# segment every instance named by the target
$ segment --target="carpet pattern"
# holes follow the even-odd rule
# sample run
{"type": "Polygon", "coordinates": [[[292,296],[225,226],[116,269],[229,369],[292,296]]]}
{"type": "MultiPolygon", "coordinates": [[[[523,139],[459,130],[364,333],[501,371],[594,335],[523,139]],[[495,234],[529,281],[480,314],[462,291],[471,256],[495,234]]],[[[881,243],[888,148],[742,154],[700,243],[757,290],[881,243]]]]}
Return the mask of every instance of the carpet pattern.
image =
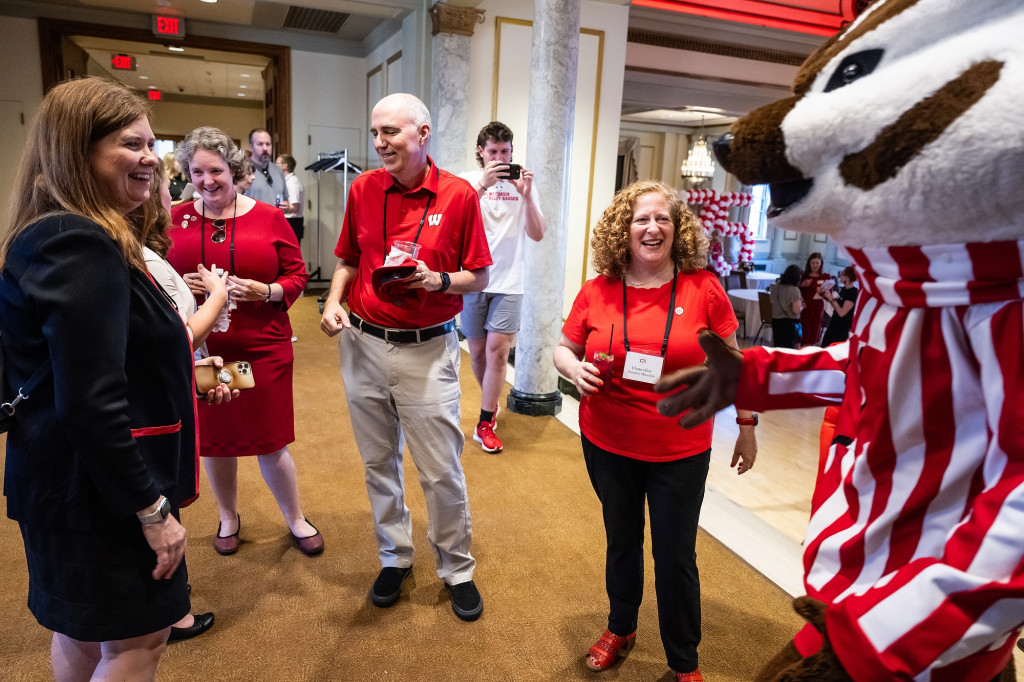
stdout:
{"type": "MultiPolygon", "coordinates": [[[[484,612],[477,622],[463,623],[451,611],[448,594],[436,575],[426,535],[427,516],[414,465],[406,456],[407,503],[412,513],[417,550],[413,573],[394,608],[377,609],[366,596],[379,567],[360,459],[353,443],[338,367],[337,342],[320,333],[315,296],[307,295],[294,305],[296,440],[293,446],[304,512],[326,537],[325,554],[309,559],[297,550],[253,458],[239,461],[240,552],[227,558],[215,554],[211,543],[218,524],[215,505],[203,475],[201,498],[181,515],[189,534],[188,560],[195,612],[215,611],[217,624],[203,637],[169,646],[158,673],[159,680],[417,681],[670,680],[658,633],[652,560],[647,552],[645,593],[636,647],[619,665],[595,676],[582,663],[586,651],[606,627],[607,608],[603,572],[604,539],[599,505],[587,478],[578,438],[554,419],[501,412],[498,433],[506,445],[503,454],[487,455],[470,439],[479,407],[479,392],[465,354],[462,361],[463,429],[468,438],[463,460],[470,493],[478,586],[484,598],[484,612]]],[[[702,531],[697,541],[703,606],[703,640],[699,650],[702,670],[709,682],[746,681],[801,626],[787,595],[702,531]]],[[[49,680],[49,633],[37,625],[26,608],[27,578],[18,525],[0,518],[0,680],[49,680]]]]}

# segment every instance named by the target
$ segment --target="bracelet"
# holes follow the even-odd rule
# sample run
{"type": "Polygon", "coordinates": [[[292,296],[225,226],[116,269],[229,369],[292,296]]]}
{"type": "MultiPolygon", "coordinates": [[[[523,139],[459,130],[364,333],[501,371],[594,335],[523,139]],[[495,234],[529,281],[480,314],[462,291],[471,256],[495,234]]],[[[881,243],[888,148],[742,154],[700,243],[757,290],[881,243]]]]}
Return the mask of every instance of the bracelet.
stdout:
{"type": "Polygon", "coordinates": [[[265,301],[269,303],[270,302],[271,302],[272,291],[271,284],[267,284],[268,288],[268,292],[265,301]]]}
{"type": "Polygon", "coordinates": [[[441,285],[437,292],[444,292],[450,287],[451,283],[449,274],[446,272],[440,272],[439,274],[441,281],[441,285]]]}
{"type": "Polygon", "coordinates": [[[735,422],[739,425],[744,426],[758,426],[758,416],[755,412],[751,418],[743,418],[737,417],[735,422]]]}

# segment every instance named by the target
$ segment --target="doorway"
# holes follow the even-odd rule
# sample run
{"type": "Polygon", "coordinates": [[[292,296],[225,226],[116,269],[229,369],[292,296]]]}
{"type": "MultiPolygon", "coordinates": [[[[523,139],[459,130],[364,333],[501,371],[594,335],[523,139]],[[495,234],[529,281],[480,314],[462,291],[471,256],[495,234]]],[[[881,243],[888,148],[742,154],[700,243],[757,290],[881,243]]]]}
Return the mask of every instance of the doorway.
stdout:
{"type": "MultiPolygon", "coordinates": [[[[274,142],[275,153],[290,153],[291,133],[290,47],[202,36],[187,36],[174,42],[179,47],[263,56],[268,59],[264,72],[263,106],[265,121],[263,125],[270,133],[274,142]]],[[[44,92],[57,83],[71,77],[86,75],[81,67],[65,49],[73,35],[151,44],[158,46],[165,45],[169,40],[158,38],[147,30],[40,18],[39,22],[40,46],[44,92]]]]}

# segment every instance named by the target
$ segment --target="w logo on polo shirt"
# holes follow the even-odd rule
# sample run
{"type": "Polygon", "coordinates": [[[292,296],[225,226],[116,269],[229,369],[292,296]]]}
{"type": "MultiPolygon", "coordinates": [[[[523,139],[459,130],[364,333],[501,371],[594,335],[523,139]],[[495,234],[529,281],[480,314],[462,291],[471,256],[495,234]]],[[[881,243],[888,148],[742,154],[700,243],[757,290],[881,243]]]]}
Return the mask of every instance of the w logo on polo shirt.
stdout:
{"type": "Polygon", "coordinates": [[[435,214],[427,216],[427,221],[430,226],[435,227],[439,226],[443,214],[435,214]]]}

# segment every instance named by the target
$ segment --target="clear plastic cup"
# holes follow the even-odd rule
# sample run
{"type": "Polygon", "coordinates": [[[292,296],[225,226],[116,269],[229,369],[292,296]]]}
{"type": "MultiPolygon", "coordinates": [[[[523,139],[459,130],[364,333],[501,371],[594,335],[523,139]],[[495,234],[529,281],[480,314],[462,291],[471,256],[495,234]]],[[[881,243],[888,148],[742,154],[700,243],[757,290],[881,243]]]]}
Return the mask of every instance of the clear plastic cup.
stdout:
{"type": "Polygon", "coordinates": [[[402,241],[393,241],[392,247],[408,255],[412,260],[417,260],[420,249],[420,244],[412,242],[402,241]]]}
{"type": "Polygon", "coordinates": [[[613,370],[614,356],[603,352],[595,352],[592,359],[592,363],[599,372],[599,377],[603,383],[598,388],[598,392],[603,392],[610,386],[613,375],[613,370]]]}

